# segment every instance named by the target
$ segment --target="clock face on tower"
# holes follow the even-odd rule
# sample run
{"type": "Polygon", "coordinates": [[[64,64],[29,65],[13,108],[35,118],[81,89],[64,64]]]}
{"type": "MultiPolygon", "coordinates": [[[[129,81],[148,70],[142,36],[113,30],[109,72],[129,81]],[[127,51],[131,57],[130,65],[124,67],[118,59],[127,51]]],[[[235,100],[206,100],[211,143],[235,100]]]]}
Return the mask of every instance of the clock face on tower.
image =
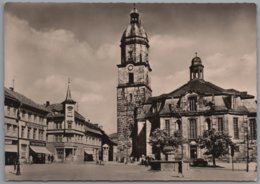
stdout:
{"type": "Polygon", "coordinates": [[[67,106],[67,117],[73,117],[73,106],[67,106]]]}
{"type": "Polygon", "coordinates": [[[128,71],[132,71],[133,69],[133,65],[129,65],[128,67],[128,71]]]}
{"type": "Polygon", "coordinates": [[[71,106],[69,106],[67,107],[68,111],[72,111],[73,107],[71,106]]]}

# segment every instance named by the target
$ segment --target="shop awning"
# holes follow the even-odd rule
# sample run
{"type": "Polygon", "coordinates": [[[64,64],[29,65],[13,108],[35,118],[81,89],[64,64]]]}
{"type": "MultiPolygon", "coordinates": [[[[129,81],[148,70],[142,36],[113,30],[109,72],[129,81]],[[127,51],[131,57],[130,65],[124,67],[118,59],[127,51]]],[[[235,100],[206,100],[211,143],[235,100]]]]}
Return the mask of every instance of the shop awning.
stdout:
{"type": "Polygon", "coordinates": [[[12,152],[16,153],[17,151],[17,145],[5,145],[5,152],[12,152]]]}
{"type": "Polygon", "coordinates": [[[51,154],[52,154],[46,147],[34,146],[30,146],[30,147],[34,152],[38,153],[51,154]]]}
{"type": "Polygon", "coordinates": [[[93,151],[88,150],[84,150],[84,151],[86,154],[90,154],[93,155],[93,151]]]}

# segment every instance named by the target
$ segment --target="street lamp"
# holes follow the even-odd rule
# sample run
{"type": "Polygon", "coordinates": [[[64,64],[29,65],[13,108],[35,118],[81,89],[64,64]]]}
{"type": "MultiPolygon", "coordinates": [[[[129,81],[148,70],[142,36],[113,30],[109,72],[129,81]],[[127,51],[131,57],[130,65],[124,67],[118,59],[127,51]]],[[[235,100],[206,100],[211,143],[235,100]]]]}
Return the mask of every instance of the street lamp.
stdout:
{"type": "Polygon", "coordinates": [[[249,140],[248,127],[245,127],[245,136],[246,144],[245,142],[246,146],[246,172],[249,172],[249,140]]]}
{"type": "Polygon", "coordinates": [[[20,117],[20,106],[17,111],[17,116],[16,121],[18,125],[18,129],[17,144],[17,162],[16,175],[21,175],[20,166],[20,152],[19,143],[20,135],[19,137],[20,129],[19,123],[20,117]]]}

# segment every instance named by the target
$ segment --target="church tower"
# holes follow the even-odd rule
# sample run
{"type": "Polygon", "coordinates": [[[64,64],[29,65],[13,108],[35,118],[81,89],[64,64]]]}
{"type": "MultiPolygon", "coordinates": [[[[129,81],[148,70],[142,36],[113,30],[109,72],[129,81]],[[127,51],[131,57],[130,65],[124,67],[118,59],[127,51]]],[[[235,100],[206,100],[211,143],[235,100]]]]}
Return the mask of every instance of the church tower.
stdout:
{"type": "Polygon", "coordinates": [[[137,126],[136,117],[139,112],[138,108],[142,107],[142,104],[152,95],[150,72],[152,71],[149,62],[149,41],[146,33],[141,23],[140,16],[137,10],[134,5],[133,9],[130,13],[130,22],[123,34],[121,40],[121,62],[118,66],[117,64],[118,70],[117,103],[117,122],[118,144],[118,152],[120,158],[126,158],[137,155],[135,150],[137,135],[137,126]]]}

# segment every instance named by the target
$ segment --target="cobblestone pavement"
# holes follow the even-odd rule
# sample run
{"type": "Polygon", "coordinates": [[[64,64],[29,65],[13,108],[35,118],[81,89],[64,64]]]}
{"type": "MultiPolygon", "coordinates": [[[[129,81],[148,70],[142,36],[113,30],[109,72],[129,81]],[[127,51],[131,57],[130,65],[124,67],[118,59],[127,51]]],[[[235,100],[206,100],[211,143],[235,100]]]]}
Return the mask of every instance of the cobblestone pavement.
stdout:
{"type": "MultiPolygon", "coordinates": [[[[67,164],[59,163],[45,164],[21,165],[21,176],[16,176],[12,166],[5,166],[5,170],[6,180],[24,180],[28,181],[51,180],[51,181],[58,180],[79,180],[83,181],[98,180],[118,180],[134,180],[139,181],[143,180],[150,181],[167,181],[190,180],[199,181],[203,180],[206,181],[213,180],[230,181],[234,180],[241,181],[256,181],[257,172],[254,172],[254,166],[250,165],[250,172],[245,172],[245,170],[240,170],[232,171],[229,167],[230,164],[222,164],[223,167],[217,168],[213,168],[209,167],[205,168],[191,168],[186,165],[185,164],[183,168],[184,174],[183,178],[178,177],[177,170],[177,165],[167,170],[161,171],[152,171],[147,167],[141,165],[133,164],[126,164],[111,162],[104,165],[96,165],[95,163],[67,164]]],[[[242,164],[240,168],[243,168],[242,164]]]]}

